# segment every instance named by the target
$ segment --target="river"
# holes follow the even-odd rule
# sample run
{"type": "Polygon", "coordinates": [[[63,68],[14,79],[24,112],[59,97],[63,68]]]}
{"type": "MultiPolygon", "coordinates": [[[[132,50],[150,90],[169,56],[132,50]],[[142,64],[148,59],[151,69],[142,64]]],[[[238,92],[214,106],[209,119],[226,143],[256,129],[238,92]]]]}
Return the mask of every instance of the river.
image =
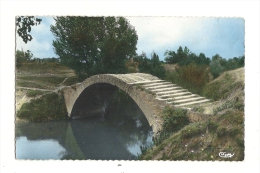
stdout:
{"type": "Polygon", "coordinates": [[[58,160],[66,159],[79,160],[85,159],[98,160],[136,160],[138,155],[141,154],[140,146],[152,145],[152,138],[153,134],[152,129],[149,125],[143,113],[134,102],[133,100],[123,95],[124,98],[114,100],[104,116],[102,116],[97,114],[92,117],[69,120],[65,120],[49,122],[35,123],[16,123],[16,159],[45,160],[51,159],[58,160]]]}

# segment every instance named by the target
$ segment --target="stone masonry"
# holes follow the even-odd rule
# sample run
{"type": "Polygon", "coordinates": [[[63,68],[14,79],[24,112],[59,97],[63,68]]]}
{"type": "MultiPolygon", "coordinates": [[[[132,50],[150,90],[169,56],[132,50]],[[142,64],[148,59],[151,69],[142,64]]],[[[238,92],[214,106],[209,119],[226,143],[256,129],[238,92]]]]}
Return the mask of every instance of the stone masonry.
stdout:
{"type": "Polygon", "coordinates": [[[83,91],[92,85],[104,83],[109,84],[115,86],[124,91],[133,99],[142,111],[146,117],[150,126],[152,126],[154,134],[156,133],[161,129],[162,123],[161,115],[164,108],[167,105],[175,107],[180,107],[184,108],[189,109],[195,106],[203,106],[211,101],[195,94],[190,93],[189,91],[169,82],[167,82],[149,74],[139,73],[131,73],[129,74],[103,74],[91,76],[81,83],[75,84],[75,85],[63,88],[64,96],[69,118],[70,117],[74,105],[77,99],[83,91]]]}

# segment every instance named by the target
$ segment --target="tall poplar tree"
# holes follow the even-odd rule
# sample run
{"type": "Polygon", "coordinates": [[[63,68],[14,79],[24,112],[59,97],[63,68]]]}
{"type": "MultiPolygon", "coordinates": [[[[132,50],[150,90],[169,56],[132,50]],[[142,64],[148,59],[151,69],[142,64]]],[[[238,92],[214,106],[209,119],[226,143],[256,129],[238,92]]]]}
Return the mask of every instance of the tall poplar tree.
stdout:
{"type": "Polygon", "coordinates": [[[51,26],[51,31],[55,37],[53,44],[55,52],[61,60],[62,63],[74,70],[79,77],[85,78],[95,74],[110,73],[124,73],[128,71],[124,63],[136,53],[136,46],[138,37],[134,28],[125,18],[121,17],[55,17],[56,24],[51,26]]]}

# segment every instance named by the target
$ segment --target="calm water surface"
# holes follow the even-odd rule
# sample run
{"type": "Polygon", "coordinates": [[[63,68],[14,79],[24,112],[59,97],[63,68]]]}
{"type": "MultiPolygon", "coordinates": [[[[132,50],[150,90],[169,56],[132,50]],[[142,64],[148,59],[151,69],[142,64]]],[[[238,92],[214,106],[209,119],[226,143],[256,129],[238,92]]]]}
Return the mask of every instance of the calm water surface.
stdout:
{"type": "Polygon", "coordinates": [[[122,108],[111,111],[101,119],[100,116],[95,116],[91,118],[83,118],[75,120],[65,120],[52,122],[36,123],[22,123],[16,124],[16,158],[19,159],[82,159],[105,160],[135,160],[140,152],[140,146],[151,145],[152,141],[152,130],[142,112],[136,105],[132,104],[122,108]]]}

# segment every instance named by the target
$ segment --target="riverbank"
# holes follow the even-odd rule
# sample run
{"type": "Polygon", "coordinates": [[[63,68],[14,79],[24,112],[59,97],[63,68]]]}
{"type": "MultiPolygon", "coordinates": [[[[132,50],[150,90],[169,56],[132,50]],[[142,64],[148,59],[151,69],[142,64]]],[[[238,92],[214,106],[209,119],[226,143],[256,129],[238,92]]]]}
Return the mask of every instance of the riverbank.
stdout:
{"type": "MultiPolygon", "coordinates": [[[[142,155],[138,158],[142,160],[233,160],[240,161],[244,159],[244,68],[240,68],[235,70],[225,72],[217,78],[206,85],[203,91],[203,96],[212,99],[212,103],[207,107],[195,107],[185,113],[185,115],[179,119],[173,118],[166,121],[172,121],[170,125],[174,128],[183,122],[185,123],[175,129],[173,129],[174,133],[168,134],[155,143],[151,148],[144,146],[142,155]],[[219,156],[219,152],[236,153],[232,158],[224,158],[219,156]]],[[[76,83],[77,79],[70,69],[64,70],[55,68],[55,70],[46,72],[37,70],[37,74],[33,71],[31,72],[19,70],[17,73],[16,92],[16,107],[17,115],[16,122],[25,122],[23,121],[38,122],[59,120],[68,118],[64,102],[63,95],[59,88],[76,83]]],[[[178,112],[176,118],[180,118],[178,112]]],[[[120,98],[119,102],[124,102],[120,98]]],[[[170,129],[168,132],[172,132],[170,129]]]]}
{"type": "Polygon", "coordinates": [[[63,98],[60,96],[62,95],[59,90],[64,86],[68,86],[77,82],[78,80],[74,72],[70,69],[56,62],[43,62],[39,63],[35,62],[25,62],[16,68],[16,91],[15,95],[16,103],[16,117],[15,119],[16,123],[24,122],[41,121],[48,121],[67,118],[67,112],[65,116],[59,117],[52,113],[59,113],[59,115],[64,115],[64,103],[61,103],[63,98]],[[61,110],[57,110],[57,108],[61,108],[61,110]],[[46,115],[43,114],[46,113],[46,115]]]}
{"type": "MultiPolygon", "coordinates": [[[[234,70],[225,72],[220,76],[206,85],[205,92],[211,99],[215,100],[212,104],[213,113],[205,118],[198,119],[200,121],[193,121],[157,144],[150,148],[145,149],[138,159],[145,160],[198,160],[241,161],[244,159],[244,95],[244,68],[234,70]],[[225,157],[218,155],[222,152],[228,153],[234,156],[231,157],[225,157]]],[[[194,109],[194,111],[189,112],[188,116],[196,119],[201,115],[204,110],[194,109]],[[198,114],[193,116],[193,113],[198,114]]]]}

